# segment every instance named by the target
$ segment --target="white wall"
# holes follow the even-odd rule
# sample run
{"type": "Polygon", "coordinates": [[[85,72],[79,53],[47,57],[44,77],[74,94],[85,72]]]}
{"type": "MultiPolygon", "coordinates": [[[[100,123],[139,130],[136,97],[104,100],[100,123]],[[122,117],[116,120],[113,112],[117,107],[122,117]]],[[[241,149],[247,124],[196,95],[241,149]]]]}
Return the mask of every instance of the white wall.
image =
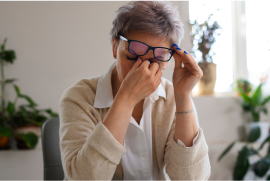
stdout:
{"type": "MultiPolygon", "coordinates": [[[[5,37],[8,37],[7,49],[12,49],[16,51],[17,58],[13,65],[7,64],[5,67],[5,74],[6,78],[18,78],[17,84],[20,88],[22,93],[26,94],[33,98],[41,108],[51,108],[58,113],[58,102],[60,97],[64,90],[82,78],[89,78],[100,75],[106,72],[110,66],[115,60],[112,55],[109,33],[111,29],[116,10],[122,5],[127,2],[120,2],[0,2],[0,42],[2,43],[5,37]]],[[[184,9],[179,11],[183,14],[183,21],[188,24],[188,3],[184,2],[172,2],[176,5],[179,5],[184,9]]],[[[16,97],[12,85],[6,87],[6,96],[12,100],[16,97]]],[[[185,38],[182,44],[183,48],[188,50],[191,46],[188,34],[189,30],[187,28],[185,38]]],[[[167,79],[171,80],[174,65],[173,61],[169,68],[165,70],[164,75],[167,79]]],[[[17,103],[25,103],[23,99],[17,103]]]]}

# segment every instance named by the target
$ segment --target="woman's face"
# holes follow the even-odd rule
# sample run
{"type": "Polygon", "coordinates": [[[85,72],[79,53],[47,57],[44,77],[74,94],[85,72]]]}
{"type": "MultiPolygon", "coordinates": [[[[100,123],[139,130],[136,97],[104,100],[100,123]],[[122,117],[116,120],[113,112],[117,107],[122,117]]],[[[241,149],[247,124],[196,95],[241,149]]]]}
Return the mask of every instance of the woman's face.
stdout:
{"type": "MultiPolygon", "coordinates": [[[[136,55],[129,53],[128,48],[128,42],[120,39],[118,43],[119,44],[116,44],[116,40],[113,40],[112,46],[113,52],[113,56],[116,56],[117,61],[116,63],[116,67],[117,73],[120,83],[121,84],[128,73],[135,63],[136,55]]],[[[162,38],[143,32],[140,32],[134,31],[129,33],[124,36],[127,39],[140,41],[147,44],[148,45],[154,47],[163,47],[170,48],[171,44],[170,42],[166,40],[166,37],[162,38]]],[[[153,52],[154,51],[150,50],[144,56],[140,56],[140,57],[142,61],[146,61],[151,60],[151,62],[156,62],[165,67],[168,63],[166,62],[159,61],[154,58],[153,52]]]]}

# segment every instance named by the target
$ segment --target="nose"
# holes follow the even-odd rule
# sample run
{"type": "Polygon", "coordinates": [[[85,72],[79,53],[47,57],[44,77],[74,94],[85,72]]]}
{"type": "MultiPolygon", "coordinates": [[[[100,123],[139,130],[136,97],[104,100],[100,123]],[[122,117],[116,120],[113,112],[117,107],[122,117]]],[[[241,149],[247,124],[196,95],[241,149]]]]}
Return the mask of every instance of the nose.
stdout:
{"type": "Polygon", "coordinates": [[[142,61],[142,62],[146,60],[148,61],[149,59],[150,63],[151,63],[155,62],[159,64],[161,62],[155,59],[153,50],[150,49],[145,55],[141,56],[139,56],[142,61]]]}

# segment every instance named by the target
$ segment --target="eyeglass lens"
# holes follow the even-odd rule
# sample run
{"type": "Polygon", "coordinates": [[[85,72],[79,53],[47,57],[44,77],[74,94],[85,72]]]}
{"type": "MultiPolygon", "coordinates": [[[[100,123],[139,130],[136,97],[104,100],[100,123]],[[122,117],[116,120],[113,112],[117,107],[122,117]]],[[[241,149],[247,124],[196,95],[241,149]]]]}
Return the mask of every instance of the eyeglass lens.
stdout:
{"type": "MultiPolygon", "coordinates": [[[[136,55],[143,55],[147,52],[148,48],[148,46],[142,43],[134,41],[131,41],[129,45],[129,52],[136,55]]],[[[168,61],[171,56],[172,52],[171,50],[163,48],[155,48],[154,53],[154,55],[157,60],[168,61]]]]}

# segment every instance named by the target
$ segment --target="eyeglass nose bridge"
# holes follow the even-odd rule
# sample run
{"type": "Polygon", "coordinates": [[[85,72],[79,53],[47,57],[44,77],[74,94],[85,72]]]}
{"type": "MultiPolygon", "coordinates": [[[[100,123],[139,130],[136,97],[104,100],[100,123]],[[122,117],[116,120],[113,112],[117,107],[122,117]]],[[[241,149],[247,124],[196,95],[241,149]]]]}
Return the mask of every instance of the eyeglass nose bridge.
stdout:
{"type": "Polygon", "coordinates": [[[146,55],[149,51],[150,50],[152,50],[153,51],[153,55],[155,58],[154,52],[155,48],[157,47],[152,47],[148,45],[147,44],[148,48],[146,52],[144,53],[146,54],[140,55],[142,56],[146,55]]]}

